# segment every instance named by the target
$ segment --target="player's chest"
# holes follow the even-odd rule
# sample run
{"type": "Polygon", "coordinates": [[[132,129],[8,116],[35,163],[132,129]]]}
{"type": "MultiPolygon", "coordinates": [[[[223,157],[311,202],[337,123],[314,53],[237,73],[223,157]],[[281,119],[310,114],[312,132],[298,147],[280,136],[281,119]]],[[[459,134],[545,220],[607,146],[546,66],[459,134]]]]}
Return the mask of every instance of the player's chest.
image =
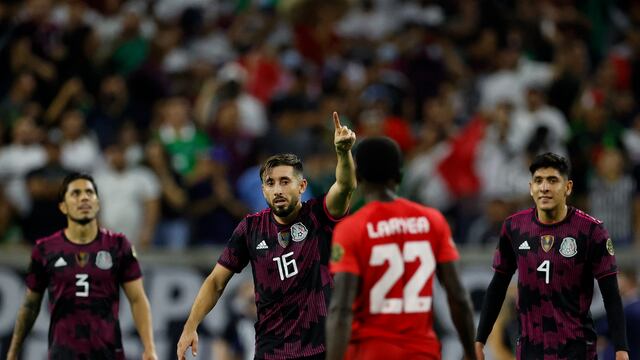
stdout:
{"type": "Polygon", "coordinates": [[[107,284],[114,283],[117,260],[113,252],[106,250],[99,250],[90,252],[80,251],[68,252],[50,255],[47,260],[47,270],[50,275],[52,285],[62,288],[77,288],[80,293],[88,292],[89,288],[101,284],[107,284]],[[83,291],[86,287],[87,291],[83,291]]]}

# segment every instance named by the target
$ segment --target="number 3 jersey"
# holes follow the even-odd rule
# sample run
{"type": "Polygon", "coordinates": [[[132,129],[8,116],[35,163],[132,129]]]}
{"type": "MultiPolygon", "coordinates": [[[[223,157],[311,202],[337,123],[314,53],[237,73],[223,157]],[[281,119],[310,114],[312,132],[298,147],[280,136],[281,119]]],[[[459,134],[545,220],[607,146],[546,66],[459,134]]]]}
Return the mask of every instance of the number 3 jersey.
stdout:
{"type": "Polygon", "coordinates": [[[231,271],[239,272],[250,262],[252,266],[258,318],[255,325],[256,333],[256,359],[291,359],[325,353],[325,323],[332,281],[328,267],[331,244],[331,236],[337,220],[331,217],[322,198],[304,202],[297,218],[288,225],[281,225],[274,220],[271,209],[247,216],[239,223],[217,262],[231,271]]]}
{"type": "Polygon", "coordinates": [[[517,310],[521,334],[518,345],[519,358],[531,358],[560,359],[589,358],[595,353],[596,335],[589,311],[593,296],[594,280],[617,273],[613,244],[601,222],[580,210],[570,207],[564,220],[554,224],[543,224],[537,219],[535,207],[517,213],[506,219],[503,225],[497,250],[494,257],[493,266],[496,271],[511,275],[518,270],[518,285],[517,310]]]}
{"type": "Polygon", "coordinates": [[[141,269],[130,244],[124,235],[112,233],[100,228],[96,239],[87,244],[76,244],[69,241],[61,230],[48,237],[38,240],[32,251],[31,261],[26,282],[28,288],[35,292],[42,293],[47,289],[51,314],[49,334],[49,359],[124,359],[118,316],[119,310],[119,288],[121,284],[141,277],[141,269]]]}
{"type": "Polygon", "coordinates": [[[450,228],[441,213],[436,210],[400,198],[390,202],[371,202],[338,225],[334,231],[331,265],[331,273],[346,272],[360,276],[360,289],[353,306],[352,341],[377,339],[398,344],[417,353],[431,355],[435,358],[440,358],[440,345],[433,328],[432,300],[433,290],[433,280],[437,264],[457,260],[459,255],[452,241],[450,228]]]}

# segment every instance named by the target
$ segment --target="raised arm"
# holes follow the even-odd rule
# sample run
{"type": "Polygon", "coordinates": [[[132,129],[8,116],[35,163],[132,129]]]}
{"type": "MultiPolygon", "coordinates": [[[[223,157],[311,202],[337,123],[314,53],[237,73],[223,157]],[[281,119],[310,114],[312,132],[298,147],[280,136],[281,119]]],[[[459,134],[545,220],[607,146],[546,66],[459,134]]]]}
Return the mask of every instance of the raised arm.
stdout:
{"type": "Polygon", "coordinates": [[[157,358],[153,336],[153,331],[150,307],[148,299],[144,291],[142,279],[132,280],[121,285],[130,304],[131,310],[136,328],[144,347],[143,360],[157,360],[157,358]]]}
{"type": "Polygon", "coordinates": [[[326,197],[326,207],[332,217],[340,217],[345,214],[349,207],[351,196],[357,185],[354,162],[351,149],[356,139],[355,133],[346,126],[341,125],[337,112],[333,112],[333,118],[335,130],[334,137],[334,143],[337,155],[336,180],[329,190],[326,197]]]}
{"type": "Polygon", "coordinates": [[[22,348],[23,342],[30,331],[38,315],[43,297],[43,294],[27,289],[24,301],[19,311],[16,321],[13,334],[7,356],[7,360],[17,360],[22,348]]]}
{"type": "Polygon", "coordinates": [[[328,312],[326,331],[327,360],[340,360],[344,358],[349,342],[351,334],[351,327],[353,315],[352,305],[357,294],[357,290],[359,286],[359,278],[357,275],[345,272],[335,273],[334,280],[334,288],[328,312]]]}
{"type": "Polygon", "coordinates": [[[437,265],[437,275],[440,282],[446,290],[448,302],[452,319],[458,334],[465,353],[465,359],[473,360],[477,359],[474,350],[474,326],[472,309],[470,300],[466,291],[460,281],[455,264],[455,262],[442,263],[437,265]]]}
{"type": "Polygon", "coordinates": [[[179,360],[186,360],[185,353],[188,347],[191,346],[193,356],[197,356],[198,342],[197,327],[208,313],[213,309],[223,292],[228,282],[234,274],[233,272],[220,264],[216,264],[210,275],[206,278],[197,295],[187,320],[185,324],[177,346],[177,355],[179,360]]]}

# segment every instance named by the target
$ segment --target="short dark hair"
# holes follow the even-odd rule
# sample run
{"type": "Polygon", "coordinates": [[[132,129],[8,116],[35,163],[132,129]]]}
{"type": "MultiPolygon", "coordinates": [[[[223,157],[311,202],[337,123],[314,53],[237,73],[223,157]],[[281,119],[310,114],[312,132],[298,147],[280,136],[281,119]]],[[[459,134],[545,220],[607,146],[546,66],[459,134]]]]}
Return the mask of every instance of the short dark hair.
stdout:
{"type": "Polygon", "coordinates": [[[568,160],[562,156],[550,152],[545,153],[537,155],[533,160],[529,168],[530,172],[532,176],[538,169],[543,168],[552,168],[557,170],[560,174],[566,178],[568,178],[570,174],[570,165],[568,160]]]}
{"type": "Polygon", "coordinates": [[[70,183],[79,179],[83,179],[88,181],[92,183],[94,189],[97,197],[98,195],[98,189],[96,184],[92,176],[88,174],[84,173],[77,172],[73,172],[68,175],[64,178],[63,182],[59,190],[58,197],[59,202],[63,202],[70,183]]]}
{"type": "Polygon", "coordinates": [[[386,137],[369,137],[361,141],[357,146],[355,150],[356,173],[358,178],[371,183],[384,184],[391,180],[400,183],[402,179],[402,170],[403,160],[401,151],[399,146],[393,139],[386,137]]]}
{"type": "Polygon", "coordinates": [[[270,157],[263,163],[260,169],[260,177],[261,181],[264,181],[264,174],[275,167],[280,166],[292,166],[296,175],[302,176],[303,170],[303,166],[302,162],[295,154],[287,153],[280,153],[282,154],[277,154],[270,157]]]}

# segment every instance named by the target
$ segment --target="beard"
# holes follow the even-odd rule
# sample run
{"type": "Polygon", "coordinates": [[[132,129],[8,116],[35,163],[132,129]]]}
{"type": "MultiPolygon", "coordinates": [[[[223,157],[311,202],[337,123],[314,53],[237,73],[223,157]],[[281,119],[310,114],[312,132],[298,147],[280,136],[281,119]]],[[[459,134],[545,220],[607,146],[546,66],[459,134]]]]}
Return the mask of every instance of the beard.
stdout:
{"type": "Polygon", "coordinates": [[[275,206],[271,203],[269,203],[269,206],[273,212],[273,213],[279,217],[286,217],[290,215],[295,209],[296,207],[297,201],[295,202],[290,202],[288,206],[284,207],[275,206]]]}
{"type": "Polygon", "coordinates": [[[69,216],[69,220],[70,220],[80,225],[86,225],[95,219],[94,217],[90,217],[88,216],[80,218],[76,218],[69,216]]]}

